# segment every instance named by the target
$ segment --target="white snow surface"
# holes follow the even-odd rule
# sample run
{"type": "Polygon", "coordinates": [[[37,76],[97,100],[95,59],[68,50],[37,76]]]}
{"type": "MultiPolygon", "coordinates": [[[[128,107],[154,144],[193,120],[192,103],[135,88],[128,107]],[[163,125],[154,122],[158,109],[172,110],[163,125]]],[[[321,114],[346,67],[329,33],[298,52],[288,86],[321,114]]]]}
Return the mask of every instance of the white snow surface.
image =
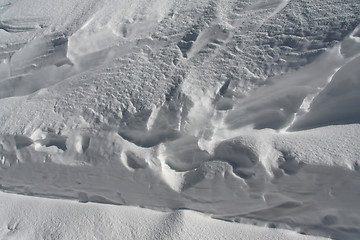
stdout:
{"type": "Polygon", "coordinates": [[[23,196],[15,196],[11,194],[0,193],[0,197],[2,204],[0,211],[1,219],[0,237],[5,240],[16,239],[16,240],[27,239],[130,239],[244,239],[274,239],[285,240],[292,239],[297,240],[306,239],[313,240],[326,238],[306,236],[287,230],[273,229],[238,223],[227,222],[213,219],[203,214],[187,210],[179,210],[167,213],[150,210],[137,207],[108,205],[89,203],[83,204],[71,201],[23,196]]]}
{"type": "Polygon", "coordinates": [[[37,197],[28,197],[1,193],[0,198],[4,204],[1,215],[3,238],[29,238],[72,239],[75,235],[98,238],[168,238],[217,238],[270,239],[301,239],[306,237],[283,230],[273,230],[242,225],[237,222],[294,230],[302,233],[339,239],[359,239],[360,157],[360,2],[356,0],[248,0],[236,1],[112,0],[90,1],[68,0],[0,0],[0,188],[4,191],[37,197]],[[60,199],[75,199],[84,204],[60,199]],[[139,206],[153,210],[141,209],[129,206],[139,206]],[[67,226],[66,221],[74,221],[73,225],[67,226]],[[127,205],[122,207],[100,204],[127,205]],[[214,220],[207,216],[232,222],[214,220]],[[59,198],[52,200],[36,198],[59,198]]]}

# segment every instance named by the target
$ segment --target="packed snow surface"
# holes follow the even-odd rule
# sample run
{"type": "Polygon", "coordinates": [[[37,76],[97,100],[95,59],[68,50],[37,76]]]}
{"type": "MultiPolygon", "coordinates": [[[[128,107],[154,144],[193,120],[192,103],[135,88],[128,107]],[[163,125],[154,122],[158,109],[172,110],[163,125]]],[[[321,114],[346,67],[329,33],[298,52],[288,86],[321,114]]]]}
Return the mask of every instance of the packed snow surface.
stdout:
{"type": "MultiPolygon", "coordinates": [[[[7,192],[61,199],[76,199],[85,204],[55,200],[45,200],[1,194],[6,204],[29,214],[24,216],[25,228],[41,227],[40,232],[49,231],[42,222],[52,218],[52,212],[37,222],[29,223],[29,217],[38,213],[19,205],[45,203],[47,211],[61,212],[68,205],[74,208],[74,220],[84,221],[80,211],[93,211],[116,226],[121,225],[109,211],[124,211],[121,216],[148,214],[149,228],[158,229],[160,225],[185,226],[173,232],[175,239],[192,233],[192,222],[202,221],[204,229],[211,229],[212,224],[231,229],[237,224],[211,220],[205,216],[225,220],[293,230],[303,233],[340,239],[360,239],[360,173],[360,2],[356,0],[243,0],[239,1],[225,0],[176,1],[172,0],[102,0],[98,1],[62,0],[55,1],[41,0],[0,0],[0,189],[7,192]],[[137,206],[169,212],[158,213],[142,209],[97,205],[93,203],[137,206]],[[207,215],[196,214],[188,210],[194,210],[207,215]]],[[[11,212],[3,208],[2,227],[11,217],[11,212]]],[[[280,230],[274,235],[287,240],[288,232],[280,230]]],[[[265,237],[249,227],[254,238],[265,237]]],[[[136,223],[129,221],[126,232],[136,223]]],[[[273,230],[260,230],[269,235],[273,230]]],[[[299,235],[293,234],[294,239],[301,239],[299,235]]]]}

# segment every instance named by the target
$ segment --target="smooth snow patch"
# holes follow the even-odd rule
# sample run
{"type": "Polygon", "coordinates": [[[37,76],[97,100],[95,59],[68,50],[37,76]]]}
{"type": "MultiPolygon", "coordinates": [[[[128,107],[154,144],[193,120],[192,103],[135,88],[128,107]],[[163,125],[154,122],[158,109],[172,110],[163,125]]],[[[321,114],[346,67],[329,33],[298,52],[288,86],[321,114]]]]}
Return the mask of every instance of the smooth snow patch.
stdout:
{"type": "MultiPolygon", "coordinates": [[[[190,211],[182,210],[166,213],[136,207],[116,206],[88,203],[84,204],[66,200],[48,199],[0,193],[0,198],[2,203],[0,225],[0,239],[20,239],[59,239],[162,239],[212,239],[216,238],[237,239],[262,239],[267,238],[284,240],[317,239],[324,239],[326,238],[306,236],[286,230],[274,229],[221,221],[212,219],[202,214],[190,211]]],[[[332,222],[329,216],[328,222],[332,222]]]]}

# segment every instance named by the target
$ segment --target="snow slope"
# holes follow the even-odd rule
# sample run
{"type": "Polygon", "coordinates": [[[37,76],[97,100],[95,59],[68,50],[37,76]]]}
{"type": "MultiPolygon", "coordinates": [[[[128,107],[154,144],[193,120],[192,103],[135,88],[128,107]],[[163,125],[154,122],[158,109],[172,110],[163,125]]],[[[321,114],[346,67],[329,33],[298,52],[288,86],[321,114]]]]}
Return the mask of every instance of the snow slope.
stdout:
{"type": "Polygon", "coordinates": [[[356,1],[321,0],[166,1],[158,0],[136,1],[117,0],[89,1],[66,0],[52,1],[9,0],[0,2],[0,186],[3,191],[37,196],[76,199],[82,202],[95,202],[139,206],[178,213],[178,209],[196,210],[223,220],[255,223],[338,239],[359,239],[360,210],[356,207],[359,199],[360,107],[359,65],[360,61],[360,3],[356,1]]]}

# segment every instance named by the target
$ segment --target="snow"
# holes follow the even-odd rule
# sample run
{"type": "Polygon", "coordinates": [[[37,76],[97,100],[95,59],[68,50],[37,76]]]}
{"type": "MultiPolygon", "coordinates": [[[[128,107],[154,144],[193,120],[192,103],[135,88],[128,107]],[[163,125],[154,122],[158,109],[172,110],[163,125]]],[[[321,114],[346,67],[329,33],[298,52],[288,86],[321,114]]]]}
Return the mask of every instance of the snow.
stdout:
{"type": "Polygon", "coordinates": [[[0,178],[1,198],[14,212],[2,207],[6,238],[15,230],[17,239],[30,234],[34,240],[53,233],[55,238],[73,238],[77,234],[105,234],[94,238],[111,237],[112,231],[115,238],[202,238],[223,237],[302,239],[301,235],[282,230],[273,230],[249,226],[254,224],[338,239],[358,239],[360,235],[358,201],[360,158],[360,108],[359,104],[360,22],[358,1],[323,0],[195,1],[152,0],[142,1],[92,1],[62,0],[58,1],[28,0],[16,1],[0,1],[0,178]],[[42,216],[28,206],[41,204],[48,213],[42,216]],[[25,222],[18,232],[15,216],[25,222]],[[63,225],[71,219],[75,225],[63,225]],[[53,214],[61,217],[53,222],[53,214]],[[63,199],[79,200],[82,204],[63,199]],[[132,230],[147,225],[138,232],[132,230]],[[31,195],[26,197],[9,193],[31,195]],[[120,231],[108,230],[112,226],[120,231]],[[117,210],[121,220],[114,215],[117,210]],[[87,219],[97,219],[91,224],[87,219]]]}
{"type": "Polygon", "coordinates": [[[156,211],[135,207],[106,205],[90,203],[84,204],[66,200],[48,199],[0,193],[0,197],[2,204],[0,211],[0,235],[1,239],[100,239],[223,239],[292,239],[296,240],[307,239],[325,239],[325,238],[306,236],[286,230],[274,229],[215,220],[203,214],[185,210],[179,210],[169,213],[156,211]]]}

